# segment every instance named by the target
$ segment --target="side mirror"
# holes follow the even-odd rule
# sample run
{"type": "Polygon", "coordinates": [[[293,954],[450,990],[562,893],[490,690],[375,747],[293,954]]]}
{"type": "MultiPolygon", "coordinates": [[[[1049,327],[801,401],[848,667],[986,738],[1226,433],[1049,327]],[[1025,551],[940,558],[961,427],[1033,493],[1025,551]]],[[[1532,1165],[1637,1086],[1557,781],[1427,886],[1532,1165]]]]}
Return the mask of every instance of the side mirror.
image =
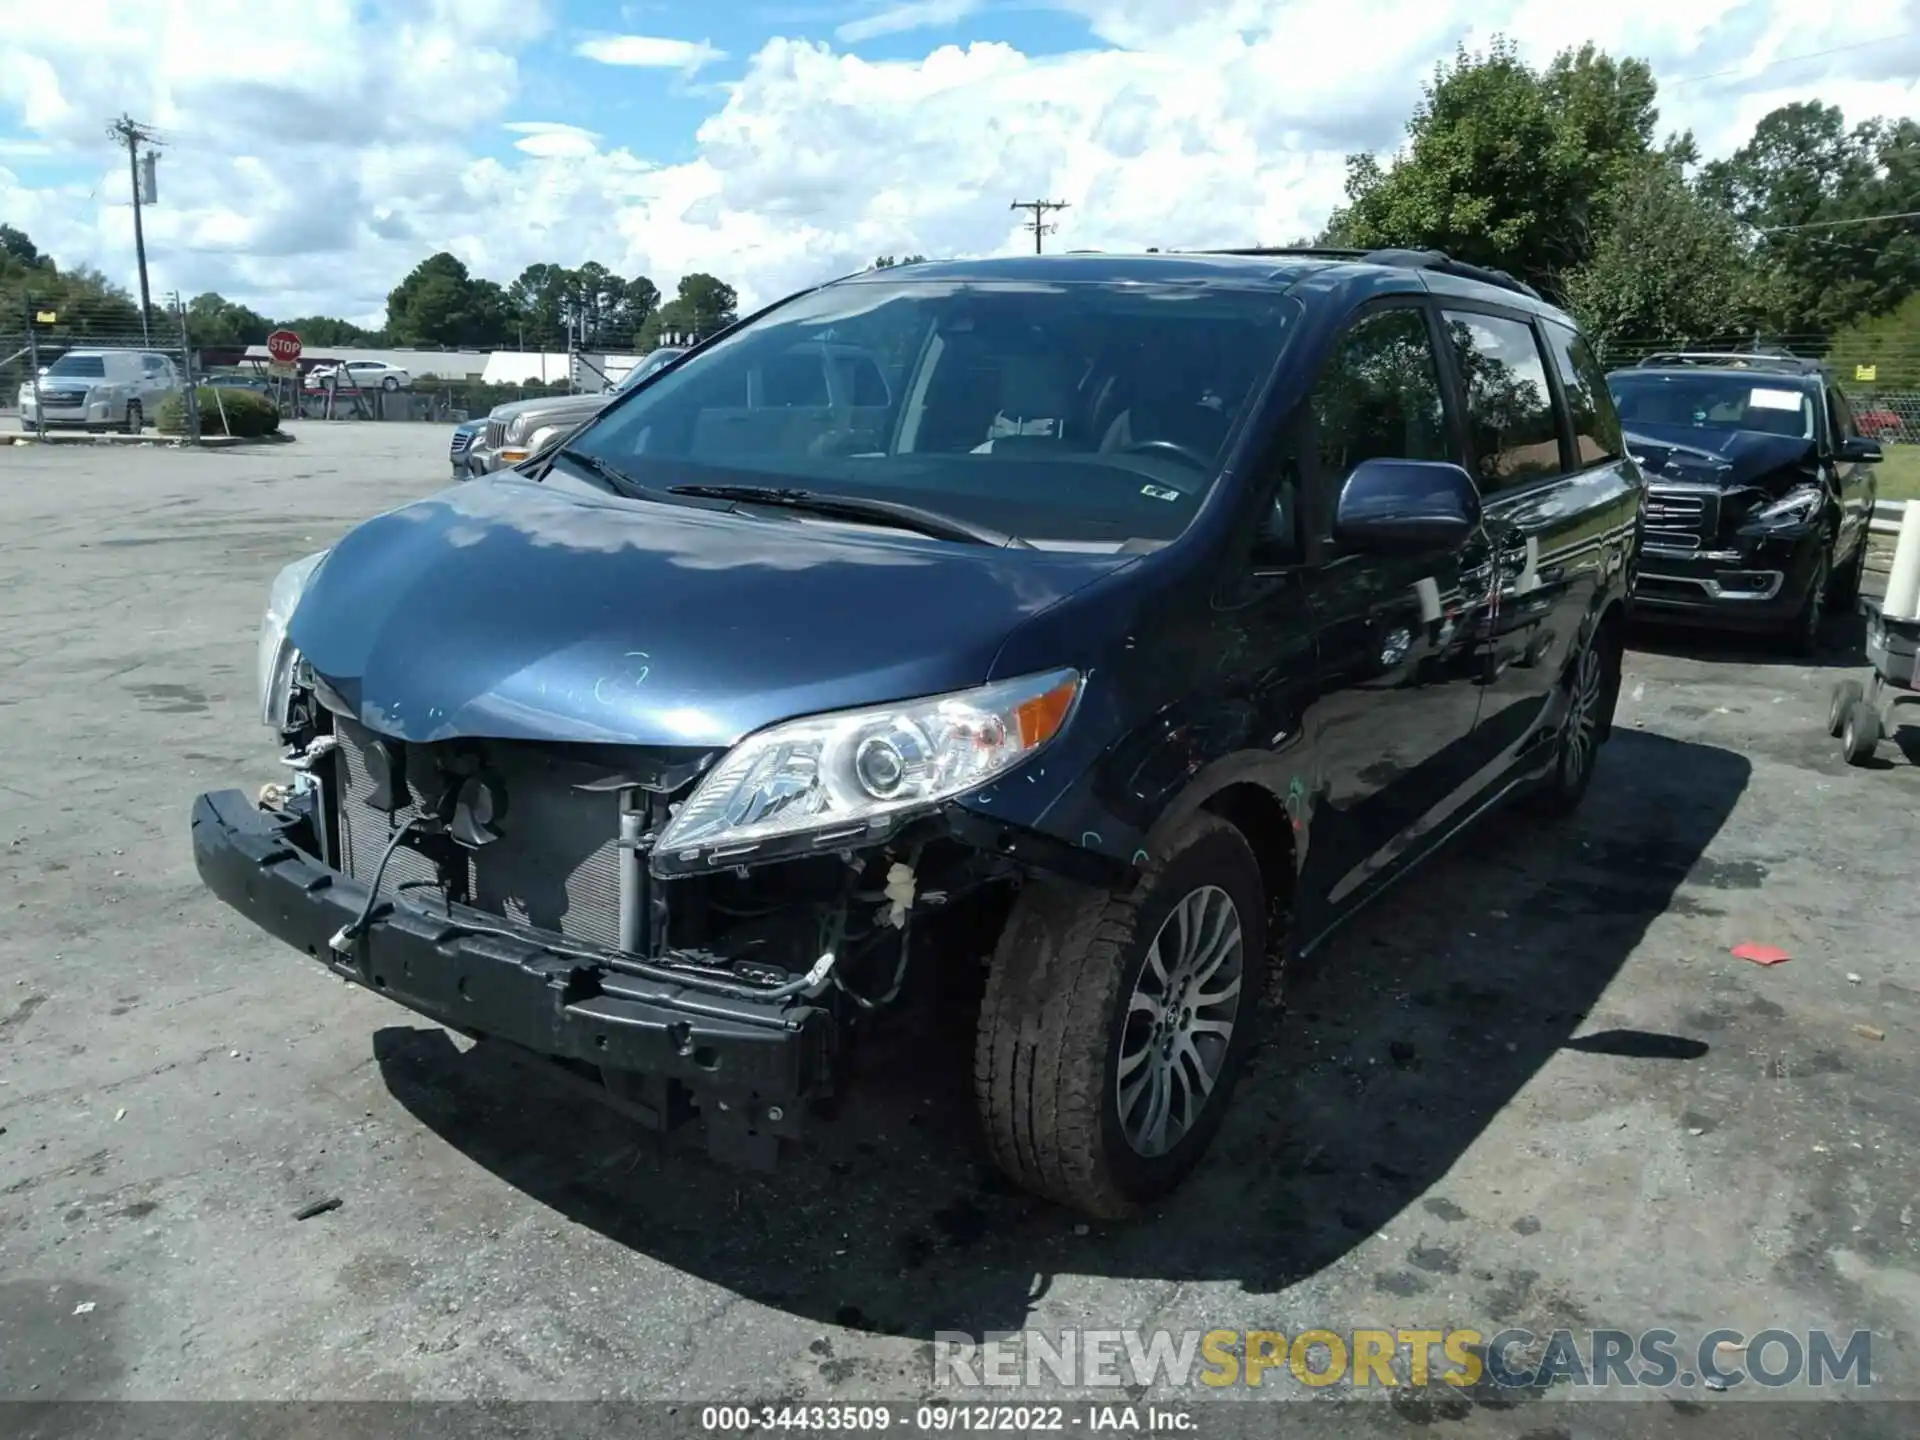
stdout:
{"type": "Polygon", "coordinates": [[[1357,550],[1412,552],[1449,549],[1465,544],[1481,521],[1481,501],[1477,486],[1465,469],[1452,463],[1375,458],[1361,463],[1350,475],[1340,493],[1333,524],[1333,538],[1339,545],[1357,550]]]}
{"type": "Polygon", "coordinates": [[[1884,451],[1879,441],[1864,437],[1849,437],[1842,442],[1838,452],[1838,458],[1845,463],[1880,463],[1884,458],[1884,451]]]}

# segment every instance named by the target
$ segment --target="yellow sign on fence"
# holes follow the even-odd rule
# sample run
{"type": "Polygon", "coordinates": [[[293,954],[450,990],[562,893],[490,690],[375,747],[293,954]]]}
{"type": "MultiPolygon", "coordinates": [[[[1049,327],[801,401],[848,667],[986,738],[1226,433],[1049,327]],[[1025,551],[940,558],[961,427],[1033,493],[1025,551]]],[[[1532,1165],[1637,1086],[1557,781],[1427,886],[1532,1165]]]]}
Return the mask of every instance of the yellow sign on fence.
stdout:
{"type": "Polygon", "coordinates": [[[1864,364],[1856,366],[1856,381],[1861,382],[1874,382],[1877,377],[1877,365],[1864,364]]]}

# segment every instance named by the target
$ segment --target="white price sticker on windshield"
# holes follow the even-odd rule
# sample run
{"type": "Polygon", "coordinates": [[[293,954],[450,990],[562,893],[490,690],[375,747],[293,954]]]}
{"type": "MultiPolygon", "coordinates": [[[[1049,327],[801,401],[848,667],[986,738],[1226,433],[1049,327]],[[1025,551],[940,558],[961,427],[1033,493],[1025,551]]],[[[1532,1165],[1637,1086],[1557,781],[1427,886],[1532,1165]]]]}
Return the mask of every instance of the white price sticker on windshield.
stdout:
{"type": "Polygon", "coordinates": [[[1755,388],[1750,392],[1749,408],[1791,411],[1799,411],[1802,405],[1802,396],[1796,391],[1771,388],[1755,388]]]}

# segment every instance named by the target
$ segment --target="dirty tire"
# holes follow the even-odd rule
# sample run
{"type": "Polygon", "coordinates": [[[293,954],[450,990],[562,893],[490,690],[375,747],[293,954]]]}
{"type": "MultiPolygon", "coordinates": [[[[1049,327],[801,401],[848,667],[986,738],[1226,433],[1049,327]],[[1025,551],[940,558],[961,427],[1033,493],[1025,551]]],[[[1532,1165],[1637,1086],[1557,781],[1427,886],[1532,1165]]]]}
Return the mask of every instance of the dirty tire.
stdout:
{"type": "Polygon", "coordinates": [[[1831,737],[1840,738],[1844,733],[1847,719],[1852,706],[1863,699],[1865,693],[1861,683],[1855,680],[1847,680],[1839,683],[1834,687],[1830,701],[1828,728],[1831,737]]]}
{"type": "Polygon", "coordinates": [[[1820,647],[1831,575],[1831,555],[1823,552],[1799,610],[1787,626],[1785,638],[1792,653],[1803,657],[1817,654],[1820,647]]]}
{"type": "Polygon", "coordinates": [[[1600,747],[1609,733],[1620,690],[1623,648],[1622,627],[1616,620],[1603,624],[1571,659],[1559,685],[1569,699],[1569,707],[1556,740],[1552,769],[1525,797],[1522,806],[1533,814],[1552,819],[1574,811],[1590,786],[1600,747]],[[1585,714],[1584,738],[1578,728],[1585,714]]]}
{"type": "Polygon", "coordinates": [[[1833,576],[1829,585],[1829,606],[1850,613],[1855,609],[1860,595],[1869,545],[1864,535],[1856,547],[1854,555],[1833,576]]]}
{"type": "Polygon", "coordinates": [[[990,968],[976,1037],[975,1093],[988,1147],[998,1165],[1024,1189],[1095,1218],[1118,1219],[1174,1189],[1201,1159],[1218,1128],[1253,1040],[1268,967],[1268,908],[1257,860],[1240,830],[1204,811],[1185,822],[1125,894],[1041,880],[1025,886],[1001,934],[990,968]],[[1208,885],[1225,891],[1237,912],[1243,938],[1239,999],[1218,1077],[1193,1125],[1163,1154],[1147,1158],[1136,1153],[1125,1138],[1118,1110],[1117,1071],[1128,1006],[1158,930],[1182,899],[1208,885]]]}
{"type": "Polygon", "coordinates": [[[1850,707],[1843,729],[1842,741],[1844,757],[1849,765],[1863,766],[1874,754],[1881,735],[1880,715],[1876,709],[1863,700],[1858,700],[1850,707]]]}
{"type": "Polygon", "coordinates": [[[143,410],[140,401],[129,401],[126,411],[124,423],[126,434],[142,434],[144,423],[143,410]]]}

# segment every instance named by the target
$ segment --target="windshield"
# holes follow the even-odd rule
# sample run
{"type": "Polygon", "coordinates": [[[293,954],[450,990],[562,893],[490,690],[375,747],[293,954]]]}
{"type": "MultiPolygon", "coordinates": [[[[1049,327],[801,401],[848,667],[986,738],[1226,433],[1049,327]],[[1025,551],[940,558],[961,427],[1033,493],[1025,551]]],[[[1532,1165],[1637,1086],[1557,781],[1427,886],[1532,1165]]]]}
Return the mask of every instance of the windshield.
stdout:
{"type": "Polygon", "coordinates": [[[87,378],[102,378],[105,373],[103,357],[95,355],[78,355],[68,354],[54,361],[47,371],[48,375],[54,377],[87,378]]]}
{"type": "Polygon", "coordinates": [[[682,353],[684,349],[674,348],[664,348],[653,351],[633,366],[629,370],[613,388],[616,394],[631,388],[641,380],[654,373],[682,353]]]}
{"type": "Polygon", "coordinates": [[[611,406],[571,444],[658,491],[679,484],[756,484],[912,504],[1042,543],[1119,544],[1179,535],[1214,483],[1239,425],[1272,370],[1299,307],[1276,292],[1133,284],[895,281],[840,284],[790,302],[611,406]]]}
{"type": "Polygon", "coordinates": [[[1812,440],[1816,433],[1816,419],[1812,396],[1804,390],[1749,371],[1675,375],[1625,373],[1609,377],[1609,386],[1624,427],[1632,429],[1636,424],[1723,431],[1746,430],[1812,440]]]}

